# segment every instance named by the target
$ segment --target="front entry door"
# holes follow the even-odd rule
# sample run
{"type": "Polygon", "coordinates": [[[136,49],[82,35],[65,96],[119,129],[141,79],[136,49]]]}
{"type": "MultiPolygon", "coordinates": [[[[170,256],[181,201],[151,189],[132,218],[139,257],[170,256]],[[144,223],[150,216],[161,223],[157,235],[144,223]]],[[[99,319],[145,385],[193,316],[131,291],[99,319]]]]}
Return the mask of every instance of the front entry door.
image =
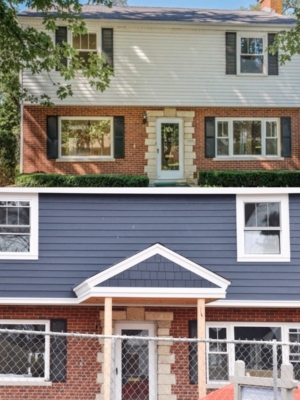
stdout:
{"type": "Polygon", "coordinates": [[[159,118],[157,121],[156,131],[157,130],[157,179],[173,180],[182,179],[184,170],[183,165],[183,135],[182,120],[177,118],[159,118]]]}
{"type": "MultiPolygon", "coordinates": [[[[129,339],[117,339],[115,350],[116,380],[115,390],[117,400],[156,400],[156,381],[155,342],[141,339],[129,339]]],[[[115,328],[116,335],[141,337],[150,336],[154,337],[154,324],[136,323],[116,323],[115,328]]]]}

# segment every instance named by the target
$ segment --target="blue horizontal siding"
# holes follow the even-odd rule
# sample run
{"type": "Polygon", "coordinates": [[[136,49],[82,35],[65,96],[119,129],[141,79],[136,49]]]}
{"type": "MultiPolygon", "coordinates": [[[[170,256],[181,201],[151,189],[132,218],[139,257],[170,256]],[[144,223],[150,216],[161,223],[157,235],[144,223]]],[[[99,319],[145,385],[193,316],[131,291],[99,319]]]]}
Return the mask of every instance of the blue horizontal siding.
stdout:
{"type": "Polygon", "coordinates": [[[92,195],[40,194],[39,261],[0,260],[0,297],[59,297],[74,298],[73,288],[84,280],[137,253],[158,242],[187,258],[231,281],[228,291],[227,300],[300,300],[300,248],[299,244],[300,232],[300,195],[290,195],[291,245],[291,263],[238,263],[236,247],[236,201],[233,195],[214,196],[158,195],[153,196],[143,195],[92,195]]]}

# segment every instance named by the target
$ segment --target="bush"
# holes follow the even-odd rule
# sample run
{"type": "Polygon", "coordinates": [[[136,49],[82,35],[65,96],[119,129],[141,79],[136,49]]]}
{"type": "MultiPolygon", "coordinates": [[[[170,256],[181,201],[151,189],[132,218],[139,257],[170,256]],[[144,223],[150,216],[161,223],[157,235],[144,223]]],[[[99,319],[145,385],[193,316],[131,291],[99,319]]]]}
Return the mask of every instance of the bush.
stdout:
{"type": "Polygon", "coordinates": [[[280,171],[199,171],[198,178],[198,182],[199,186],[220,187],[300,187],[300,171],[292,171],[282,170],[280,171]]]}
{"type": "Polygon", "coordinates": [[[144,176],[124,175],[101,175],[69,175],[51,174],[37,173],[35,174],[25,174],[19,175],[16,179],[16,185],[20,187],[147,187],[149,184],[149,178],[144,176]]]}
{"type": "Polygon", "coordinates": [[[12,133],[8,131],[4,130],[0,130],[0,186],[5,186],[14,183],[16,163],[17,162],[16,158],[17,140],[16,136],[12,133]]]}

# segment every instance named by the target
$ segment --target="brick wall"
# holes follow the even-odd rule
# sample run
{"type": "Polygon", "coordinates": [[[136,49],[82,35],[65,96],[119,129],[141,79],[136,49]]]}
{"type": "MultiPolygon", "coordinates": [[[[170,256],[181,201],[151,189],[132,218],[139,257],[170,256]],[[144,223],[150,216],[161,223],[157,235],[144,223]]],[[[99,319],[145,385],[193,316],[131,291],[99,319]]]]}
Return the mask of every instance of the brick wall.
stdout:
{"type": "MultiPolygon", "coordinates": [[[[59,106],[51,108],[46,108],[39,106],[25,106],[24,111],[24,173],[36,172],[81,174],[86,173],[114,173],[143,174],[147,161],[144,156],[148,149],[145,143],[146,135],[146,125],[142,124],[143,114],[152,109],[148,107],[127,107],[59,106]],[[112,161],[88,162],[57,162],[46,158],[46,115],[71,116],[125,116],[125,158],[112,161]]],[[[196,156],[194,163],[197,170],[205,170],[216,169],[220,170],[229,169],[247,170],[252,169],[300,169],[300,137],[298,133],[300,129],[300,109],[282,109],[276,108],[272,109],[250,108],[177,108],[177,111],[195,111],[194,125],[196,142],[194,149],[196,156]],[[290,116],[292,120],[292,157],[281,161],[265,161],[261,160],[251,161],[215,161],[204,157],[204,116],[227,117],[273,117],[290,116]]],[[[156,107],[152,110],[160,109],[156,107]]]]}
{"type": "MultiPolygon", "coordinates": [[[[67,347],[69,353],[67,364],[68,372],[67,381],[62,383],[53,383],[51,387],[43,387],[39,386],[29,387],[22,386],[10,387],[0,386],[0,400],[34,400],[38,399],[49,400],[95,400],[100,387],[96,381],[97,375],[100,371],[97,357],[100,347],[97,340],[88,341],[89,350],[82,344],[80,352],[77,345],[75,359],[77,368],[68,368],[73,358],[70,354],[73,350],[72,346],[67,347]],[[83,368],[78,375],[78,367],[82,362],[83,368]]],[[[68,332],[91,333],[101,333],[100,311],[104,311],[102,307],[73,307],[43,306],[0,306],[0,319],[36,319],[67,318],[68,332]]],[[[278,309],[272,308],[268,309],[248,308],[206,308],[206,321],[284,322],[300,322],[300,309],[278,309]]],[[[189,384],[189,347],[187,343],[183,343],[179,348],[177,345],[177,356],[181,358],[180,364],[172,364],[171,373],[180,378],[178,384],[173,386],[173,393],[177,395],[177,399],[180,400],[180,394],[184,386],[184,393],[188,392],[192,400],[197,400],[197,385],[189,384]],[[183,358],[187,361],[184,365],[183,358]]],[[[171,324],[170,335],[174,337],[189,337],[189,325],[188,321],[196,319],[196,308],[169,308],[146,307],[146,311],[173,313],[173,320],[171,324]]],[[[119,311],[126,310],[122,306],[114,309],[119,311]]]]}

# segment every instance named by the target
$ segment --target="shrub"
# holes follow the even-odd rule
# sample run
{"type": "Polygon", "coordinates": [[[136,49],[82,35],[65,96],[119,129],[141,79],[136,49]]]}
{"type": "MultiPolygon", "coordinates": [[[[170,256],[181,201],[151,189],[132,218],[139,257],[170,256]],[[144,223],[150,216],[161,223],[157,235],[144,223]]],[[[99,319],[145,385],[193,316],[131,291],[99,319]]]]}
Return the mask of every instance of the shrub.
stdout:
{"type": "Polygon", "coordinates": [[[282,170],[280,171],[199,171],[198,178],[198,182],[199,186],[232,187],[300,187],[300,171],[292,171],[282,170]]]}
{"type": "Polygon", "coordinates": [[[17,162],[16,158],[17,140],[16,136],[10,132],[5,130],[0,130],[0,186],[5,186],[14,183],[16,163],[17,162]]]}
{"type": "Polygon", "coordinates": [[[149,180],[146,176],[123,175],[111,175],[107,174],[91,175],[68,175],[52,174],[37,173],[33,174],[25,174],[19,175],[16,179],[16,185],[20,187],[147,187],[149,184],[149,180]]]}

